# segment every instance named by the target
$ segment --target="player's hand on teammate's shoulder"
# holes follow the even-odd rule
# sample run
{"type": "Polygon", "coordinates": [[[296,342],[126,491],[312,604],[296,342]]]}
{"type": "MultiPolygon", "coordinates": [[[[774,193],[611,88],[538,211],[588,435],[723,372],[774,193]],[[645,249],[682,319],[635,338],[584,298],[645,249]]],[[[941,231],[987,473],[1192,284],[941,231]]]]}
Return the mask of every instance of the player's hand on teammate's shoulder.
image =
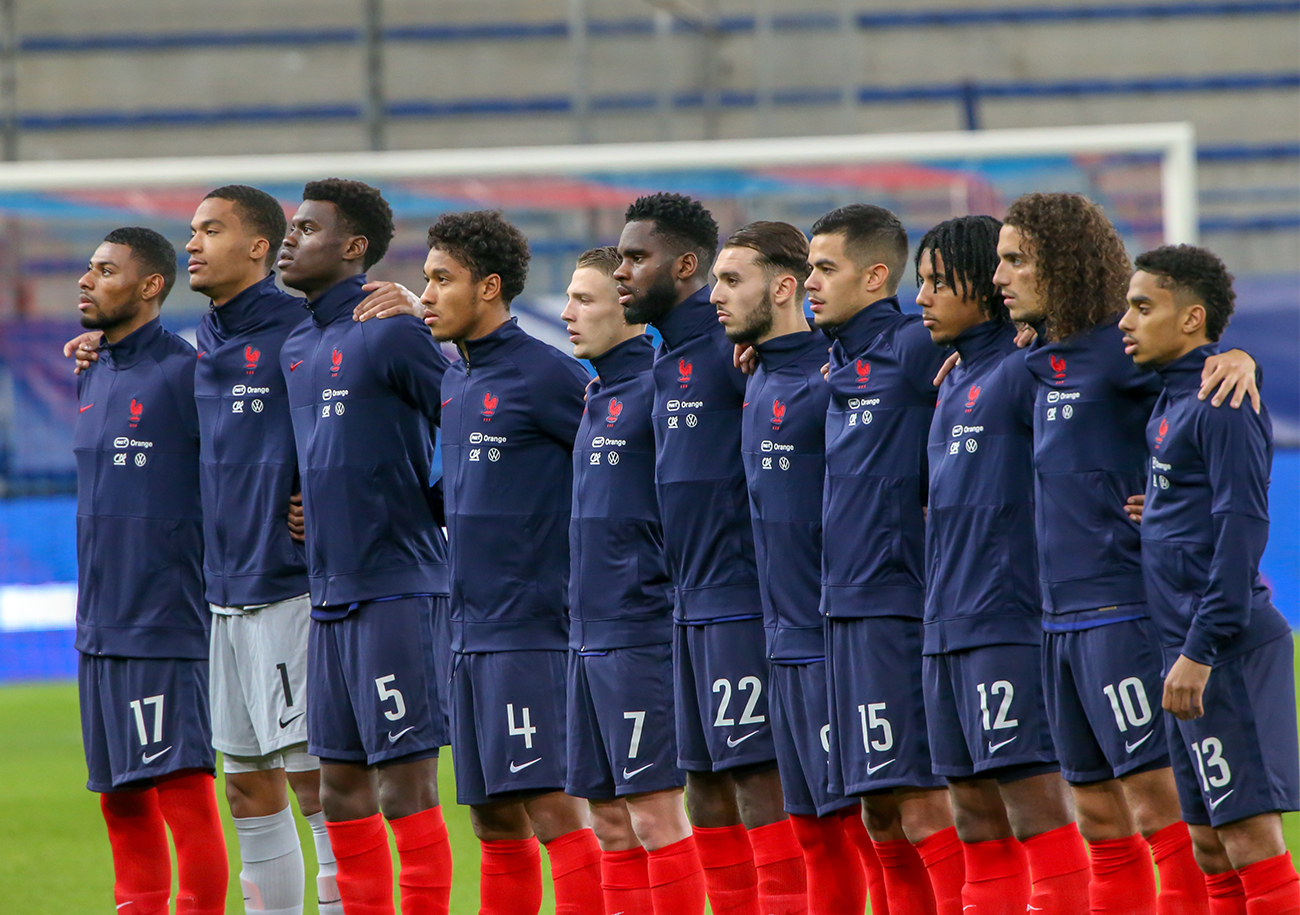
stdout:
{"type": "Polygon", "coordinates": [[[353,321],[364,322],[374,318],[386,318],[398,315],[407,314],[422,319],[425,315],[425,308],[418,296],[401,284],[389,281],[378,281],[365,284],[362,288],[369,295],[354,307],[353,321]]]}
{"type": "Polygon", "coordinates": [[[290,496],[288,511],[288,525],[292,539],[298,542],[305,542],[305,519],[301,492],[290,496]]]}
{"type": "Polygon", "coordinates": [[[954,350],[945,360],[932,382],[935,388],[940,386],[942,382],[951,371],[961,363],[960,354],[954,350]]]}
{"type": "Polygon", "coordinates": [[[733,360],[734,366],[747,375],[752,375],[756,371],[758,364],[756,349],[750,344],[736,344],[734,348],[733,360]]]}
{"type": "Polygon", "coordinates": [[[1202,375],[1202,385],[1198,393],[1198,399],[1204,400],[1213,393],[1212,406],[1219,407],[1231,393],[1230,407],[1238,409],[1248,396],[1257,414],[1261,410],[1261,400],[1256,378],[1256,363],[1250,355],[1238,348],[1209,357],[1206,361],[1202,375]]]}
{"type": "Polygon", "coordinates": [[[1135,523],[1140,524],[1142,519],[1145,499],[1145,494],[1140,494],[1128,497],[1124,506],[1124,510],[1131,520],[1135,523]]]}
{"type": "Polygon", "coordinates": [[[1017,331],[1015,339],[1016,345],[1021,348],[1027,348],[1037,337],[1037,332],[1031,325],[1017,322],[1016,325],[1017,331]]]}
{"type": "Polygon", "coordinates": [[[93,330],[81,334],[65,343],[63,350],[64,358],[75,358],[74,374],[79,374],[99,359],[97,350],[103,331],[93,330]]]}
{"type": "Polygon", "coordinates": [[[1165,679],[1162,704],[1163,708],[1181,720],[1192,720],[1204,716],[1203,696],[1212,670],[1210,666],[1193,661],[1185,656],[1180,655],[1171,667],[1165,679]]]}

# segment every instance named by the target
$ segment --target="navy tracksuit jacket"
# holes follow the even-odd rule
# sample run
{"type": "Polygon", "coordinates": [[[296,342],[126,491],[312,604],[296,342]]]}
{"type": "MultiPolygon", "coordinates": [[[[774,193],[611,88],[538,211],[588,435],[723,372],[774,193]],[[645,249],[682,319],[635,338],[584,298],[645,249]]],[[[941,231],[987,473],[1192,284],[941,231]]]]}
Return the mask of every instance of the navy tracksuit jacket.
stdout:
{"type": "Polygon", "coordinates": [[[289,334],[280,352],[280,363],[287,385],[302,484],[313,618],[340,619],[357,603],[387,597],[448,593],[446,542],[437,521],[440,506],[435,487],[428,485],[436,431],[440,416],[439,388],[448,364],[421,321],[409,315],[362,323],[352,321],[352,310],[364,297],[364,274],[336,284],[306,306],[312,315],[289,334]]]}
{"type": "Polygon", "coordinates": [[[949,351],[934,346],[919,314],[902,314],[896,296],[875,302],[829,333],[834,339],[830,360],[831,399],[827,416],[822,609],[827,617],[848,618],[887,616],[922,618],[924,605],[925,507],[928,474],[925,450],[937,394],[932,382],[949,351]]]}
{"type": "Polygon", "coordinates": [[[692,623],[760,616],[761,608],[746,481],[740,446],[743,399],[747,377],[733,365],[734,346],[726,339],[706,285],[675,307],[655,325],[663,337],[654,359],[656,466],[656,481],[669,571],[676,587],[675,619],[692,623]]]}
{"type": "Polygon", "coordinates": [[[775,662],[816,660],[825,657],[825,641],[821,608],[822,501],[825,470],[825,422],[830,390],[819,369],[826,361],[830,340],[819,330],[781,336],[757,345],[759,366],[748,382],[742,429],[742,449],[748,484],[768,657],[775,662]]]}
{"type": "Polygon", "coordinates": [[[587,388],[587,403],[573,448],[573,495],[569,539],[571,566],[569,593],[569,648],[576,650],[605,650],[671,642],[673,591],[665,564],[663,536],[654,484],[653,379],[651,373],[655,347],[648,336],[640,335],[617,345],[591,361],[598,375],[587,388]]]}
{"type": "Polygon", "coordinates": [[[217,307],[212,307],[197,328],[198,356],[194,385],[201,430],[201,463],[200,484],[204,524],[206,600],[221,607],[241,607],[273,603],[308,593],[307,567],[304,546],[291,538],[287,524],[288,498],[299,490],[297,463],[286,382],[279,363],[281,349],[290,332],[307,318],[303,300],[280,290],[271,275],[217,307]]]}
{"type": "Polygon", "coordinates": [[[84,654],[123,657],[207,660],[210,617],[203,595],[203,537],[199,485],[199,431],[194,395],[195,351],[186,341],[164,330],[157,318],[114,344],[100,343],[100,359],[78,377],[79,412],[74,434],[78,482],[77,535],[78,577],[76,649],[84,654]]]}
{"type": "Polygon", "coordinates": [[[1000,644],[1040,645],[1042,637],[1042,614],[1034,538],[1033,403],[1037,383],[1026,367],[1024,352],[1016,347],[1012,327],[987,321],[963,332],[954,343],[962,361],[942,382],[929,436],[929,504],[926,529],[927,545],[925,627],[925,653],[932,654],[1000,644]]]}
{"type": "Polygon", "coordinates": [[[572,452],[584,405],[583,394],[590,377],[580,363],[508,321],[489,335],[464,342],[464,358],[453,363],[442,380],[442,438],[447,527],[451,546],[451,604],[452,648],[459,653],[520,650],[566,650],[568,643],[569,529],[572,493],[572,452]]]}
{"type": "Polygon", "coordinates": [[[1164,646],[1202,664],[1214,666],[1291,632],[1288,622],[1272,604],[1269,590],[1262,582],[1257,568],[1269,535],[1268,486],[1272,455],[1272,430],[1267,410],[1218,408],[1197,399],[1205,359],[1219,351],[1217,343],[1199,348],[1157,370],[1164,387],[1146,428],[1150,462],[1141,530],[1142,554],[1149,604],[1164,646]]]}

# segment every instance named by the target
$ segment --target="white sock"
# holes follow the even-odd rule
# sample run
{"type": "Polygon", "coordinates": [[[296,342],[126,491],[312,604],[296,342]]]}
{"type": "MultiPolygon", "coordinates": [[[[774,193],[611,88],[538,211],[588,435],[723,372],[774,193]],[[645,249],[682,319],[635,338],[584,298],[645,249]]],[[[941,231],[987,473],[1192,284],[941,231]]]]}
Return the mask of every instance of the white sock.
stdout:
{"type": "Polygon", "coordinates": [[[270,816],[234,819],[243,867],[240,876],[247,912],[265,915],[302,915],[305,873],[302,852],[291,810],[287,807],[278,813],[270,816]]]}
{"type": "Polygon", "coordinates": [[[319,868],[317,879],[317,889],[320,915],[343,915],[343,909],[336,881],[337,867],[329,839],[323,811],[305,818],[311,828],[316,849],[319,868]]]}

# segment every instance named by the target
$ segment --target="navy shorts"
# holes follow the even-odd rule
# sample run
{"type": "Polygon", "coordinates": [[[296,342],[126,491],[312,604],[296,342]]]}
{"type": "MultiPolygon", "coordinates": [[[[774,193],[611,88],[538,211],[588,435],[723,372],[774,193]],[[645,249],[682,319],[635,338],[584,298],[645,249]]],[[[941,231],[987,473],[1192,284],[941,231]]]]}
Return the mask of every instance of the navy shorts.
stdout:
{"type": "Polygon", "coordinates": [[[451,720],[453,757],[458,803],[479,805],[523,793],[533,794],[564,790],[566,780],[566,734],[565,683],[567,650],[530,650],[456,654],[453,659],[451,720]]]}
{"type": "Polygon", "coordinates": [[[1063,777],[1070,783],[1081,784],[1119,777],[1130,772],[1169,765],[1161,706],[1163,690],[1161,654],[1152,620],[1144,618],[1070,632],[1046,632],[1044,642],[1044,692],[1050,726],[1063,777]]]}
{"type": "Polygon", "coordinates": [[[436,756],[440,747],[447,744],[439,687],[434,662],[434,614],[445,610],[446,597],[421,596],[364,602],[344,618],[328,621],[312,619],[309,634],[308,673],[308,751],[325,761],[372,765],[398,759],[410,760],[436,756]]]}
{"type": "Polygon", "coordinates": [[[104,657],[78,654],[78,682],[83,743],[88,770],[87,788],[98,793],[147,787],[151,779],[187,769],[215,770],[209,703],[209,664],[208,660],[104,657]]]}
{"type": "Polygon", "coordinates": [[[773,734],[786,813],[807,816],[823,816],[836,810],[860,804],[856,798],[846,798],[829,790],[829,711],[825,661],[818,660],[799,664],[772,663],[770,677],[770,708],[773,734]]]}
{"type": "Polygon", "coordinates": [[[946,786],[946,781],[933,773],[927,732],[922,674],[923,626],[921,620],[908,617],[874,617],[862,619],[829,619],[827,629],[827,668],[831,724],[830,789],[848,796],[898,788],[936,788],[946,786]]]}
{"type": "Polygon", "coordinates": [[[1002,644],[925,656],[923,662],[926,714],[933,771],[948,778],[1023,776],[1028,765],[1050,772],[1057,765],[1042,692],[1042,651],[1039,645],[1002,644]],[[1015,767],[1013,773],[1000,771],[1015,767]]]}
{"type": "Polygon", "coordinates": [[[739,767],[774,763],[775,751],[768,715],[768,686],[769,663],[766,657],[766,638],[761,617],[737,620],[674,626],[673,662],[679,768],[691,771],[723,771],[739,767]]]}
{"type": "MultiPolygon", "coordinates": [[[[1203,698],[1204,716],[1184,722],[1166,713],[1171,753],[1183,817],[1187,823],[1217,827],[1259,814],[1300,809],[1300,752],[1297,741],[1292,637],[1288,634],[1214,667],[1203,698]]],[[[1171,665],[1177,650],[1166,658],[1171,665]]]]}
{"type": "Polygon", "coordinates": [[[452,664],[450,608],[450,599],[446,597],[436,597],[434,603],[434,643],[433,664],[439,695],[444,733],[444,742],[441,746],[449,746],[451,733],[450,718],[451,698],[450,683],[452,664]]]}
{"type": "Polygon", "coordinates": [[[669,643],[600,651],[569,653],[567,686],[568,758],[566,792],[572,796],[599,800],[682,787],[686,778],[678,767],[672,689],[672,649],[669,643]]]}

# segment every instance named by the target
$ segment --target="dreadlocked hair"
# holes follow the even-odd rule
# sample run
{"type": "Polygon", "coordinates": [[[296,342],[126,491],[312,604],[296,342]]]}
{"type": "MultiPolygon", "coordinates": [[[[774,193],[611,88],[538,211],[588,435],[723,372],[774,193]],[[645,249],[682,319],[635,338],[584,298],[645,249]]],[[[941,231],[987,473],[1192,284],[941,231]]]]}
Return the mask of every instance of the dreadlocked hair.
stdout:
{"type": "Polygon", "coordinates": [[[977,299],[981,311],[991,322],[1010,325],[1011,319],[1000,289],[993,284],[992,278],[997,266],[997,241],[1002,222],[990,216],[972,215],[947,220],[931,228],[918,243],[915,256],[918,288],[921,284],[919,269],[923,257],[928,257],[931,269],[951,289],[960,289],[966,299],[977,299]],[[942,260],[942,272],[938,267],[942,260]]]}
{"type": "Polygon", "coordinates": [[[1133,268],[1120,235],[1097,204],[1080,195],[1071,193],[1030,193],[1019,198],[1009,207],[1004,222],[1020,231],[1027,249],[1033,256],[1039,296],[1045,312],[1047,340],[1058,341],[1097,327],[1127,309],[1126,295],[1133,268]]]}

